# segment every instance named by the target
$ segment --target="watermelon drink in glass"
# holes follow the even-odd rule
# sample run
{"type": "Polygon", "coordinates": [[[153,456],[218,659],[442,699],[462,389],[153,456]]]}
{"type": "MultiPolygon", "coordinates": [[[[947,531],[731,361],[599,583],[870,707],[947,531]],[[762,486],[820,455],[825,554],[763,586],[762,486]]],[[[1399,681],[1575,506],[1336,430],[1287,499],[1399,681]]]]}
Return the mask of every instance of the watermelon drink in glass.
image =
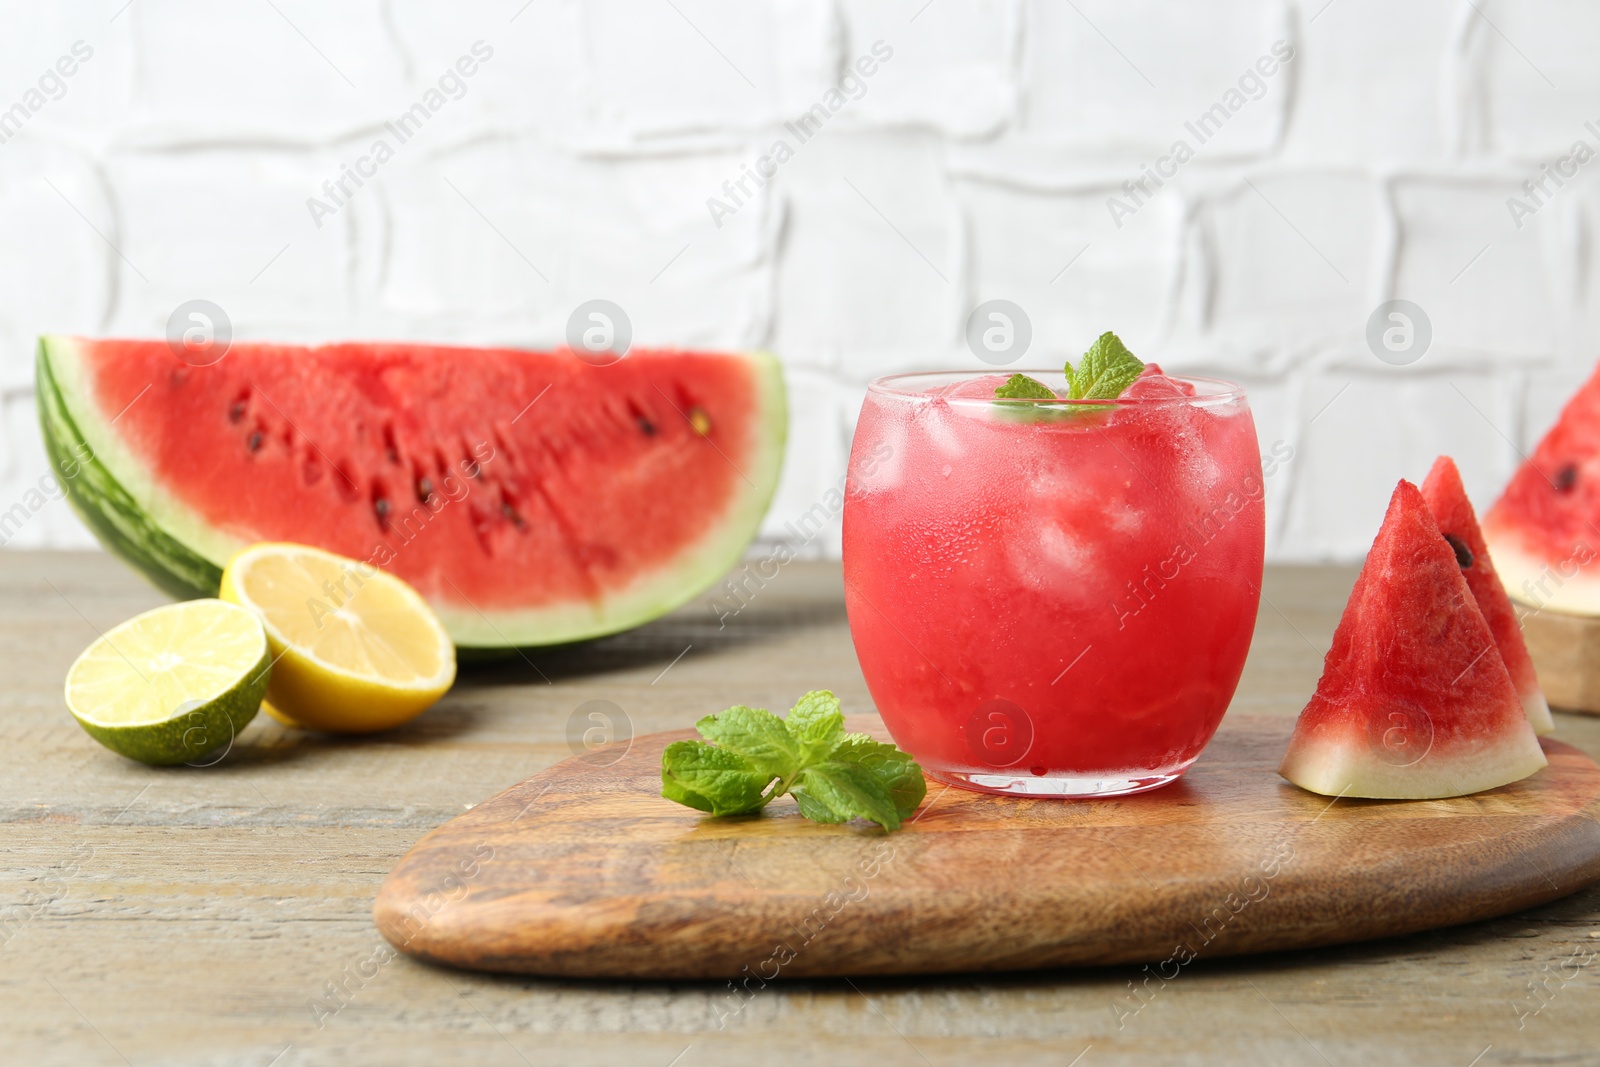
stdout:
{"type": "MultiPolygon", "coordinates": [[[[993,793],[1065,798],[1136,793],[1172,782],[1193,763],[1215,732],[1236,688],[1257,614],[1264,548],[1263,474],[1255,428],[1243,389],[1224,381],[1167,377],[1151,364],[1116,400],[995,400],[1003,374],[911,373],[872,381],[860,415],[850,458],[843,530],[845,594],[852,636],[869,689],[893,738],[937,781],[993,793]]],[[[1065,374],[1029,373],[1064,397],[1071,383],[1065,374]]]]}

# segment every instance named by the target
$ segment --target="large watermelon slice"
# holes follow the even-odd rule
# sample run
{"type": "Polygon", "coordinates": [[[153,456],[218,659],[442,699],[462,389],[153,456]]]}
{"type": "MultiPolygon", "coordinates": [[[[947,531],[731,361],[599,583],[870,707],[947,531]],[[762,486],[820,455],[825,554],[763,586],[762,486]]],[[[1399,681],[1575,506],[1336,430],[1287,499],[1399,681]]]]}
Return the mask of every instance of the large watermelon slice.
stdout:
{"type": "Polygon", "coordinates": [[[1531,456],[1524,461],[1483,520],[1483,533],[1509,596],[1532,607],[1584,615],[1600,615],[1600,372],[1600,367],[1565,405],[1556,424],[1547,432],[1531,456]]]}
{"type": "Polygon", "coordinates": [[[1438,456],[1420,490],[1445,539],[1449,542],[1478,607],[1488,625],[1535,734],[1548,734],[1554,730],[1554,720],[1542,691],[1516,615],[1497,574],[1457,468],[1450,456],[1438,456]]]}
{"type": "Polygon", "coordinates": [[[1384,521],[1342,615],[1315,694],[1300,715],[1280,772],[1291,782],[1323,795],[1378,798],[1433,798],[1462,795],[1518,781],[1547,763],[1486,623],[1455,557],[1416,487],[1403,479],[1395,489],[1384,521]]]}
{"type": "Polygon", "coordinates": [[[164,342],[45,337],[38,352],[37,391],[47,448],[79,513],[106,544],[175,596],[216,595],[221,567],[236,550],[255,541],[298,541],[373,563],[409,581],[435,607],[458,645],[482,647],[554,644],[617,632],[663,614],[701,592],[738,559],[755,533],[778,480],[786,423],[782,374],[771,356],[637,350],[609,366],[594,366],[572,354],[377,343],[315,347],[236,343],[220,361],[201,367],[177,358],[164,342]]]}

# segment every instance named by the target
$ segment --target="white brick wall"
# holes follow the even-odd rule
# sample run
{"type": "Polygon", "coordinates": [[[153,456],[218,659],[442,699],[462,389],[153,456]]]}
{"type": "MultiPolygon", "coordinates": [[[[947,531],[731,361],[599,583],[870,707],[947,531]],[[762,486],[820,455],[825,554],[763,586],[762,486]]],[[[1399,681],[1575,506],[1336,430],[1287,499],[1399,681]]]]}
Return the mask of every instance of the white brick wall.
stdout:
{"type": "MultiPolygon", "coordinates": [[[[773,534],[839,479],[864,381],[878,373],[922,367],[982,367],[960,341],[965,316],[982,299],[1010,298],[1029,312],[1036,336],[1027,364],[1057,363],[1107,327],[1170,368],[1235,377],[1250,386],[1264,448],[1285,439],[1297,456],[1270,484],[1270,549],[1276,559],[1354,558],[1366,548],[1395,477],[1419,478],[1438,451],[1456,455],[1477,503],[1484,507],[1600,351],[1600,159],[1515,227],[1505,199],[1581,139],[1600,152],[1600,9],[1582,0],[1220,0],[1205,4],[1038,0],[366,0],[217,4],[188,0],[112,0],[50,5],[0,1],[0,112],[81,40],[94,54],[0,151],[0,511],[44,472],[31,398],[32,338],[43,331],[158,335],[175,304],[201,296],[224,306],[239,336],[292,339],[380,336],[546,345],[558,342],[575,304],[602,295],[630,311],[638,342],[771,347],[789,367],[794,430],[784,483],[767,528],[773,534]],[[316,227],[305,205],[479,39],[494,55],[349,203],[316,227]],[[1363,340],[1368,314],[1391,296],[1418,301],[1433,320],[1434,347],[1411,368],[1379,363],[1363,340]],[[804,145],[786,128],[880,40],[894,53],[804,145]],[[796,150],[774,179],[716,226],[705,203],[782,137],[796,150]],[[1185,138],[1194,158],[1119,228],[1106,201],[1185,138]],[[1295,58],[1244,89],[1222,130],[1203,144],[1187,129],[1282,40],[1295,58]]],[[[51,503],[9,542],[14,546],[90,544],[63,504],[51,503]]]]}

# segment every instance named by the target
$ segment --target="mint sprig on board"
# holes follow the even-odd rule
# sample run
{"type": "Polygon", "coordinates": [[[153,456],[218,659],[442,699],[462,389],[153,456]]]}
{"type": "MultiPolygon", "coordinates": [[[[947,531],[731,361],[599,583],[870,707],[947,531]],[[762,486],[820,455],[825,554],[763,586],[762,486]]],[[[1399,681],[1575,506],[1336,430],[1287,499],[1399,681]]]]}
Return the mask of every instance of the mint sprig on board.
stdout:
{"type": "Polygon", "coordinates": [[[846,733],[840,701],[826,690],[805,693],[784,719],[764,709],[735,706],[695,724],[705,741],[683,740],[667,745],[662,759],[662,796],[716,816],[754,813],[785,792],[795,797],[803,816],[822,823],[841,823],[854,818],[865,818],[892,832],[926,797],[926,784],[920,767],[903,751],[865,735],[846,733]]]}
{"type": "MultiPolygon", "coordinates": [[[[1108,331],[1100,336],[1085,354],[1076,368],[1070,361],[1064,364],[1064,373],[1068,385],[1067,400],[1113,400],[1119,397],[1145,369],[1145,364],[1134,356],[1114,333],[1108,331]]],[[[997,388],[995,394],[996,400],[1063,400],[1044,383],[1018,372],[997,388]]]]}

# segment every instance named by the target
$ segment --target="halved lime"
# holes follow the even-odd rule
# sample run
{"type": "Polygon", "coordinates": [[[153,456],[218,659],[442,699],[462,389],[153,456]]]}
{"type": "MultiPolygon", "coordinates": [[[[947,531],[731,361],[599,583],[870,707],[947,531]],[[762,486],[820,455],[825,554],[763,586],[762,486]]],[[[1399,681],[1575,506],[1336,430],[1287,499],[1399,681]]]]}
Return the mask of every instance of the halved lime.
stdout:
{"type": "Polygon", "coordinates": [[[66,703],[84,730],[114,752],[142,762],[165,765],[209,762],[205,757],[230,743],[257,713],[269,680],[271,661],[265,630],[254,613],[220,600],[206,599],[178,603],[148,611],[108,631],[79,656],[68,672],[65,687],[66,703]]]}

